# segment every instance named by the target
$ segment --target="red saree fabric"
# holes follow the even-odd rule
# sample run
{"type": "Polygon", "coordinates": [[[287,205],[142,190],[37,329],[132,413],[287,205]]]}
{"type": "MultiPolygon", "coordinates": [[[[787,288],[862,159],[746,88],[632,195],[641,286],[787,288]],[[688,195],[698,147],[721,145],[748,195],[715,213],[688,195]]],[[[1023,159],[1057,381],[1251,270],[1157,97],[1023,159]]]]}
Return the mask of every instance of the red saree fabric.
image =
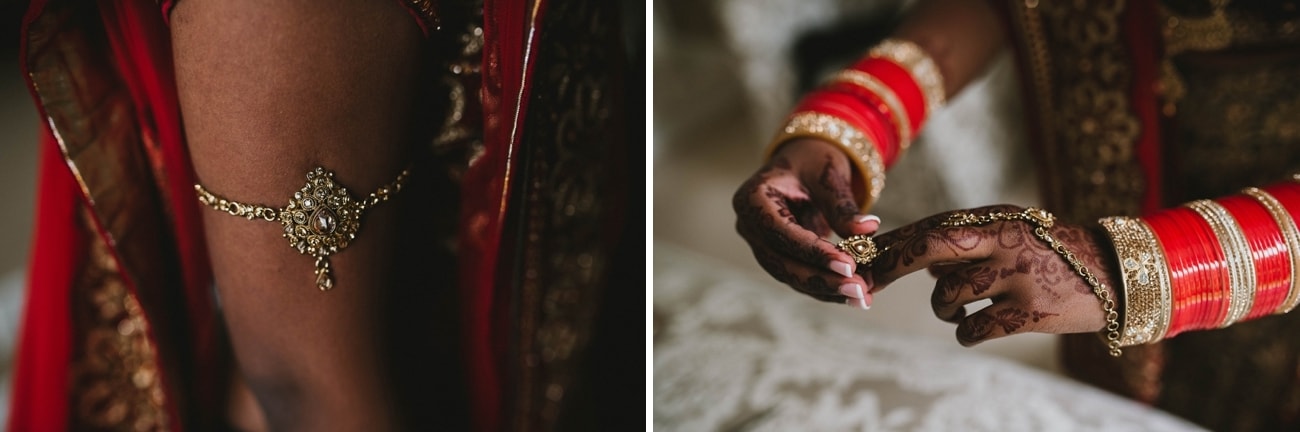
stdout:
{"type": "Polygon", "coordinates": [[[465,308],[466,334],[473,395],[471,401],[476,430],[499,430],[502,398],[499,388],[502,382],[503,360],[509,353],[510,316],[507,312],[510,299],[498,297],[497,293],[511,282],[507,276],[497,272],[501,251],[501,237],[510,195],[511,180],[518,168],[510,162],[519,147],[519,132],[523,126],[531,82],[527,78],[536,47],[533,43],[542,10],[540,0],[531,5],[523,0],[487,0],[484,4],[484,78],[483,89],[485,154],[466,173],[461,225],[466,238],[461,243],[461,283],[467,303],[465,308]]]}
{"type": "MultiPolygon", "coordinates": [[[[155,298],[177,298],[172,294],[157,292],[160,286],[183,291],[176,311],[143,308],[153,344],[172,353],[164,358],[176,369],[222,371],[217,340],[218,328],[209,291],[210,274],[196,207],[192,201],[193,176],[184,145],[170,61],[171,47],[155,4],[146,1],[120,2],[102,1],[98,5],[103,32],[114,69],[135,109],[132,121],[139,142],[105,142],[105,153],[142,152],[158,188],[158,200],[171,223],[158,228],[168,240],[167,252],[180,268],[170,275],[123,271],[120,277],[129,291],[150,306],[155,298]],[[157,332],[161,327],[172,336],[159,340],[157,332]]],[[[85,177],[96,177],[87,171],[86,160],[74,160],[72,137],[66,143],[55,124],[48,101],[42,101],[35,77],[29,81],[42,116],[49,120],[41,146],[42,159],[39,183],[38,219],[30,268],[29,297],[24,323],[10,428],[14,430],[58,430],[75,427],[68,423],[73,405],[69,379],[74,339],[71,292],[85,260],[88,245],[95,235],[111,246],[116,241],[103,218],[123,216],[100,207],[112,204],[97,201],[85,177]],[[89,208],[95,232],[86,234],[80,227],[78,214],[89,208]]],[[[165,407],[170,428],[179,431],[184,408],[192,421],[213,421],[213,412],[221,406],[222,373],[211,372],[191,375],[185,378],[186,396],[167,394],[165,407]]],[[[53,42],[38,47],[45,52],[34,53],[26,37],[22,46],[23,71],[31,78],[32,57],[56,55],[72,56],[77,53],[49,53],[67,47],[53,42]]],[[[32,2],[22,28],[24,36],[31,34],[33,25],[49,12],[47,1],[32,2]]],[[[157,375],[165,392],[179,387],[174,370],[157,375]]],[[[115,248],[109,249],[119,268],[132,268],[115,248]]],[[[46,27],[39,31],[47,43],[61,33],[46,27]]],[[[149,268],[137,262],[136,269],[149,268]]],[[[161,363],[162,356],[152,360],[161,363]]]]}

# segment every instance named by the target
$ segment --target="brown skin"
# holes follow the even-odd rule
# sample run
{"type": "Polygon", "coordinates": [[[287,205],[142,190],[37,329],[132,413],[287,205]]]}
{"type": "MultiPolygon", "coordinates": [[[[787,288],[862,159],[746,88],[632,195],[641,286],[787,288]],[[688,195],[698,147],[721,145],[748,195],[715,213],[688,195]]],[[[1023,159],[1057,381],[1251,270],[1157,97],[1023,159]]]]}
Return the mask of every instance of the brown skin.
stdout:
{"type": "MultiPolygon", "coordinates": [[[[1003,205],[941,213],[876,237],[877,244],[889,247],[871,266],[876,292],[909,273],[928,269],[938,279],[931,301],[935,316],[958,325],[956,332],[960,344],[971,346],[987,340],[1024,332],[1077,333],[1098,331],[1105,326],[1105,315],[1093,290],[1060,255],[1034,234],[1034,225],[1021,221],[996,222],[980,226],[945,227],[940,225],[956,212],[984,215],[993,212],[1012,213],[1022,211],[1020,207],[1003,205]],[[964,305],[984,299],[992,299],[992,305],[967,316],[964,305]]],[[[1049,232],[1080,260],[1115,297],[1115,267],[1099,231],[1057,222],[1049,232]]]]}
{"type": "MultiPolygon", "coordinates": [[[[746,239],[761,266],[777,279],[818,300],[840,302],[847,300],[836,288],[847,283],[860,283],[874,293],[905,274],[927,268],[939,278],[931,302],[938,317],[958,324],[958,341],[967,346],[997,337],[1029,331],[1059,333],[1098,331],[1106,323],[1097,297],[1066,263],[1032,234],[1031,227],[1022,222],[1003,222],[977,228],[935,228],[947,215],[940,215],[880,236],[878,244],[900,243],[869,269],[855,267],[855,274],[848,278],[829,270],[832,261],[853,262],[826,239],[832,231],[842,237],[876,232],[875,222],[854,223],[856,207],[849,184],[860,181],[842,150],[830,143],[814,139],[799,139],[781,145],[769,162],[741,186],[733,198],[737,231],[746,239]],[[994,305],[966,317],[963,305],[983,298],[993,298],[994,305]]],[[[951,97],[980,75],[1004,44],[1002,24],[988,3],[967,0],[923,0],[892,37],[916,42],[935,60],[944,78],[946,96],[951,97]]],[[[1052,230],[1109,288],[1114,286],[1109,259],[1101,250],[1097,233],[1080,227],[1060,224],[1052,230]]]]}
{"type": "MultiPolygon", "coordinates": [[[[404,168],[411,138],[411,116],[422,34],[407,12],[394,2],[346,0],[264,2],[248,0],[188,0],[178,3],[171,16],[177,86],[190,150],[199,181],[212,191],[240,201],[281,207],[305,182],[305,172],[318,165],[330,168],[355,197],[362,197],[390,181],[404,168]]],[[[217,287],[239,368],[272,430],[390,430],[401,427],[392,381],[382,372],[392,356],[383,336],[381,296],[406,269],[397,266],[398,206],[390,200],[365,214],[357,241],[332,258],[336,288],[324,293],[314,287],[313,259],[289,248],[278,223],[240,219],[214,211],[202,212],[217,287]]]]}

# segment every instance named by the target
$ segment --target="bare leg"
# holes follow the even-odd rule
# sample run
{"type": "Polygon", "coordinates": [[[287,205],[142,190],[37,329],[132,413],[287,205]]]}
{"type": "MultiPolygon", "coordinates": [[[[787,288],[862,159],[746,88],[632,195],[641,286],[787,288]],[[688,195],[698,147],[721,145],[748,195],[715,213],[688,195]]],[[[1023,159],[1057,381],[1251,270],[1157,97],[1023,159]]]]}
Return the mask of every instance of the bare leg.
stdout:
{"type": "MultiPolygon", "coordinates": [[[[359,198],[392,180],[407,164],[413,97],[422,35],[412,18],[395,2],[332,0],[262,2],[253,0],[184,0],[171,14],[178,92],[196,174],[205,187],[232,199],[280,207],[305,183],[305,172],[317,165],[336,171],[336,179],[359,198]]],[[[381,296],[401,277],[397,266],[398,206],[390,201],[367,212],[356,241],[333,259],[336,287],[327,293],[314,288],[313,259],[288,247],[279,224],[239,218],[205,209],[204,223],[216,281],[239,367],[274,430],[389,430],[401,427],[393,383],[382,370],[389,360],[382,320],[386,318],[381,296]]]]}

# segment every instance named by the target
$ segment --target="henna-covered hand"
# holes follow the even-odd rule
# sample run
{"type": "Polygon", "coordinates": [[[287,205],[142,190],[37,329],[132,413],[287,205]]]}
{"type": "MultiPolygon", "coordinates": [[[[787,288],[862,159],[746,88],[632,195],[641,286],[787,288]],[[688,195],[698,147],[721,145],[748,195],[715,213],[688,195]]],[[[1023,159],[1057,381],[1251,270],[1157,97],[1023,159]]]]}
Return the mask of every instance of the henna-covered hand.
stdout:
{"type": "MultiPolygon", "coordinates": [[[[940,319],[958,324],[955,335],[962,345],[971,346],[987,340],[1023,332],[1062,333],[1095,332],[1107,324],[1101,303],[1091,288],[1069,263],[1034,234],[1035,225],[1025,221],[1000,221],[978,226],[943,226],[953,212],[945,212],[876,237],[877,244],[889,248],[868,267],[858,270],[872,275],[877,291],[906,274],[925,269],[938,278],[931,300],[933,310],[940,319]],[[991,305],[968,316],[965,305],[983,299],[992,299],[991,305]]],[[[1100,231],[1057,221],[1049,232],[1079,259],[1115,297],[1114,259],[1104,246],[1106,240],[1100,231]]],[[[1019,213],[1023,208],[1012,206],[993,206],[959,211],[981,216],[996,212],[1019,213]]]]}
{"type": "Polygon", "coordinates": [[[851,187],[852,175],[847,157],[832,144],[811,139],[790,141],[774,154],[771,161],[746,181],[733,196],[733,207],[737,215],[736,230],[749,244],[759,264],[776,279],[803,293],[820,300],[869,307],[871,286],[869,280],[855,273],[856,265],[851,258],[826,239],[834,232],[843,237],[860,234],[871,234],[878,228],[879,220],[871,216],[860,215],[851,187]]]}

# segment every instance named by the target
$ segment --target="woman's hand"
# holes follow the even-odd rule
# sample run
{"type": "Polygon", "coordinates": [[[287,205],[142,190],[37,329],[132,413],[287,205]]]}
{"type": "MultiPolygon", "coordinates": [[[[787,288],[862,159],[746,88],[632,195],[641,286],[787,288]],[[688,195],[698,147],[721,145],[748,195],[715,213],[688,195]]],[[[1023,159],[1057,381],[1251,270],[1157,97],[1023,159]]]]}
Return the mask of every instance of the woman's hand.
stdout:
{"type": "MultiPolygon", "coordinates": [[[[963,212],[979,216],[995,212],[1018,213],[1023,208],[1005,205],[942,213],[876,237],[876,244],[889,248],[874,261],[870,269],[879,290],[906,274],[925,269],[938,278],[931,300],[934,313],[941,319],[958,324],[955,335],[963,346],[972,346],[987,340],[1024,332],[1063,333],[1096,332],[1106,326],[1106,317],[1100,301],[1092,289],[1065,259],[1034,234],[1035,225],[1026,221],[1000,221],[978,226],[943,226],[953,213],[963,212]],[[965,305],[983,299],[992,299],[991,305],[967,316],[965,305]]],[[[1112,258],[1104,247],[1107,241],[1101,232],[1057,221],[1048,232],[1061,243],[1115,296],[1114,288],[1118,280],[1112,258]]]]}
{"type": "Polygon", "coordinates": [[[853,305],[866,309],[870,306],[871,280],[855,273],[856,265],[851,257],[839,250],[827,239],[833,231],[842,237],[874,233],[880,223],[877,217],[860,214],[851,188],[852,173],[847,156],[833,144],[813,139],[793,140],[782,146],[769,162],[740,187],[732,199],[737,218],[736,229],[749,244],[760,265],[776,279],[816,299],[853,305]]]}

